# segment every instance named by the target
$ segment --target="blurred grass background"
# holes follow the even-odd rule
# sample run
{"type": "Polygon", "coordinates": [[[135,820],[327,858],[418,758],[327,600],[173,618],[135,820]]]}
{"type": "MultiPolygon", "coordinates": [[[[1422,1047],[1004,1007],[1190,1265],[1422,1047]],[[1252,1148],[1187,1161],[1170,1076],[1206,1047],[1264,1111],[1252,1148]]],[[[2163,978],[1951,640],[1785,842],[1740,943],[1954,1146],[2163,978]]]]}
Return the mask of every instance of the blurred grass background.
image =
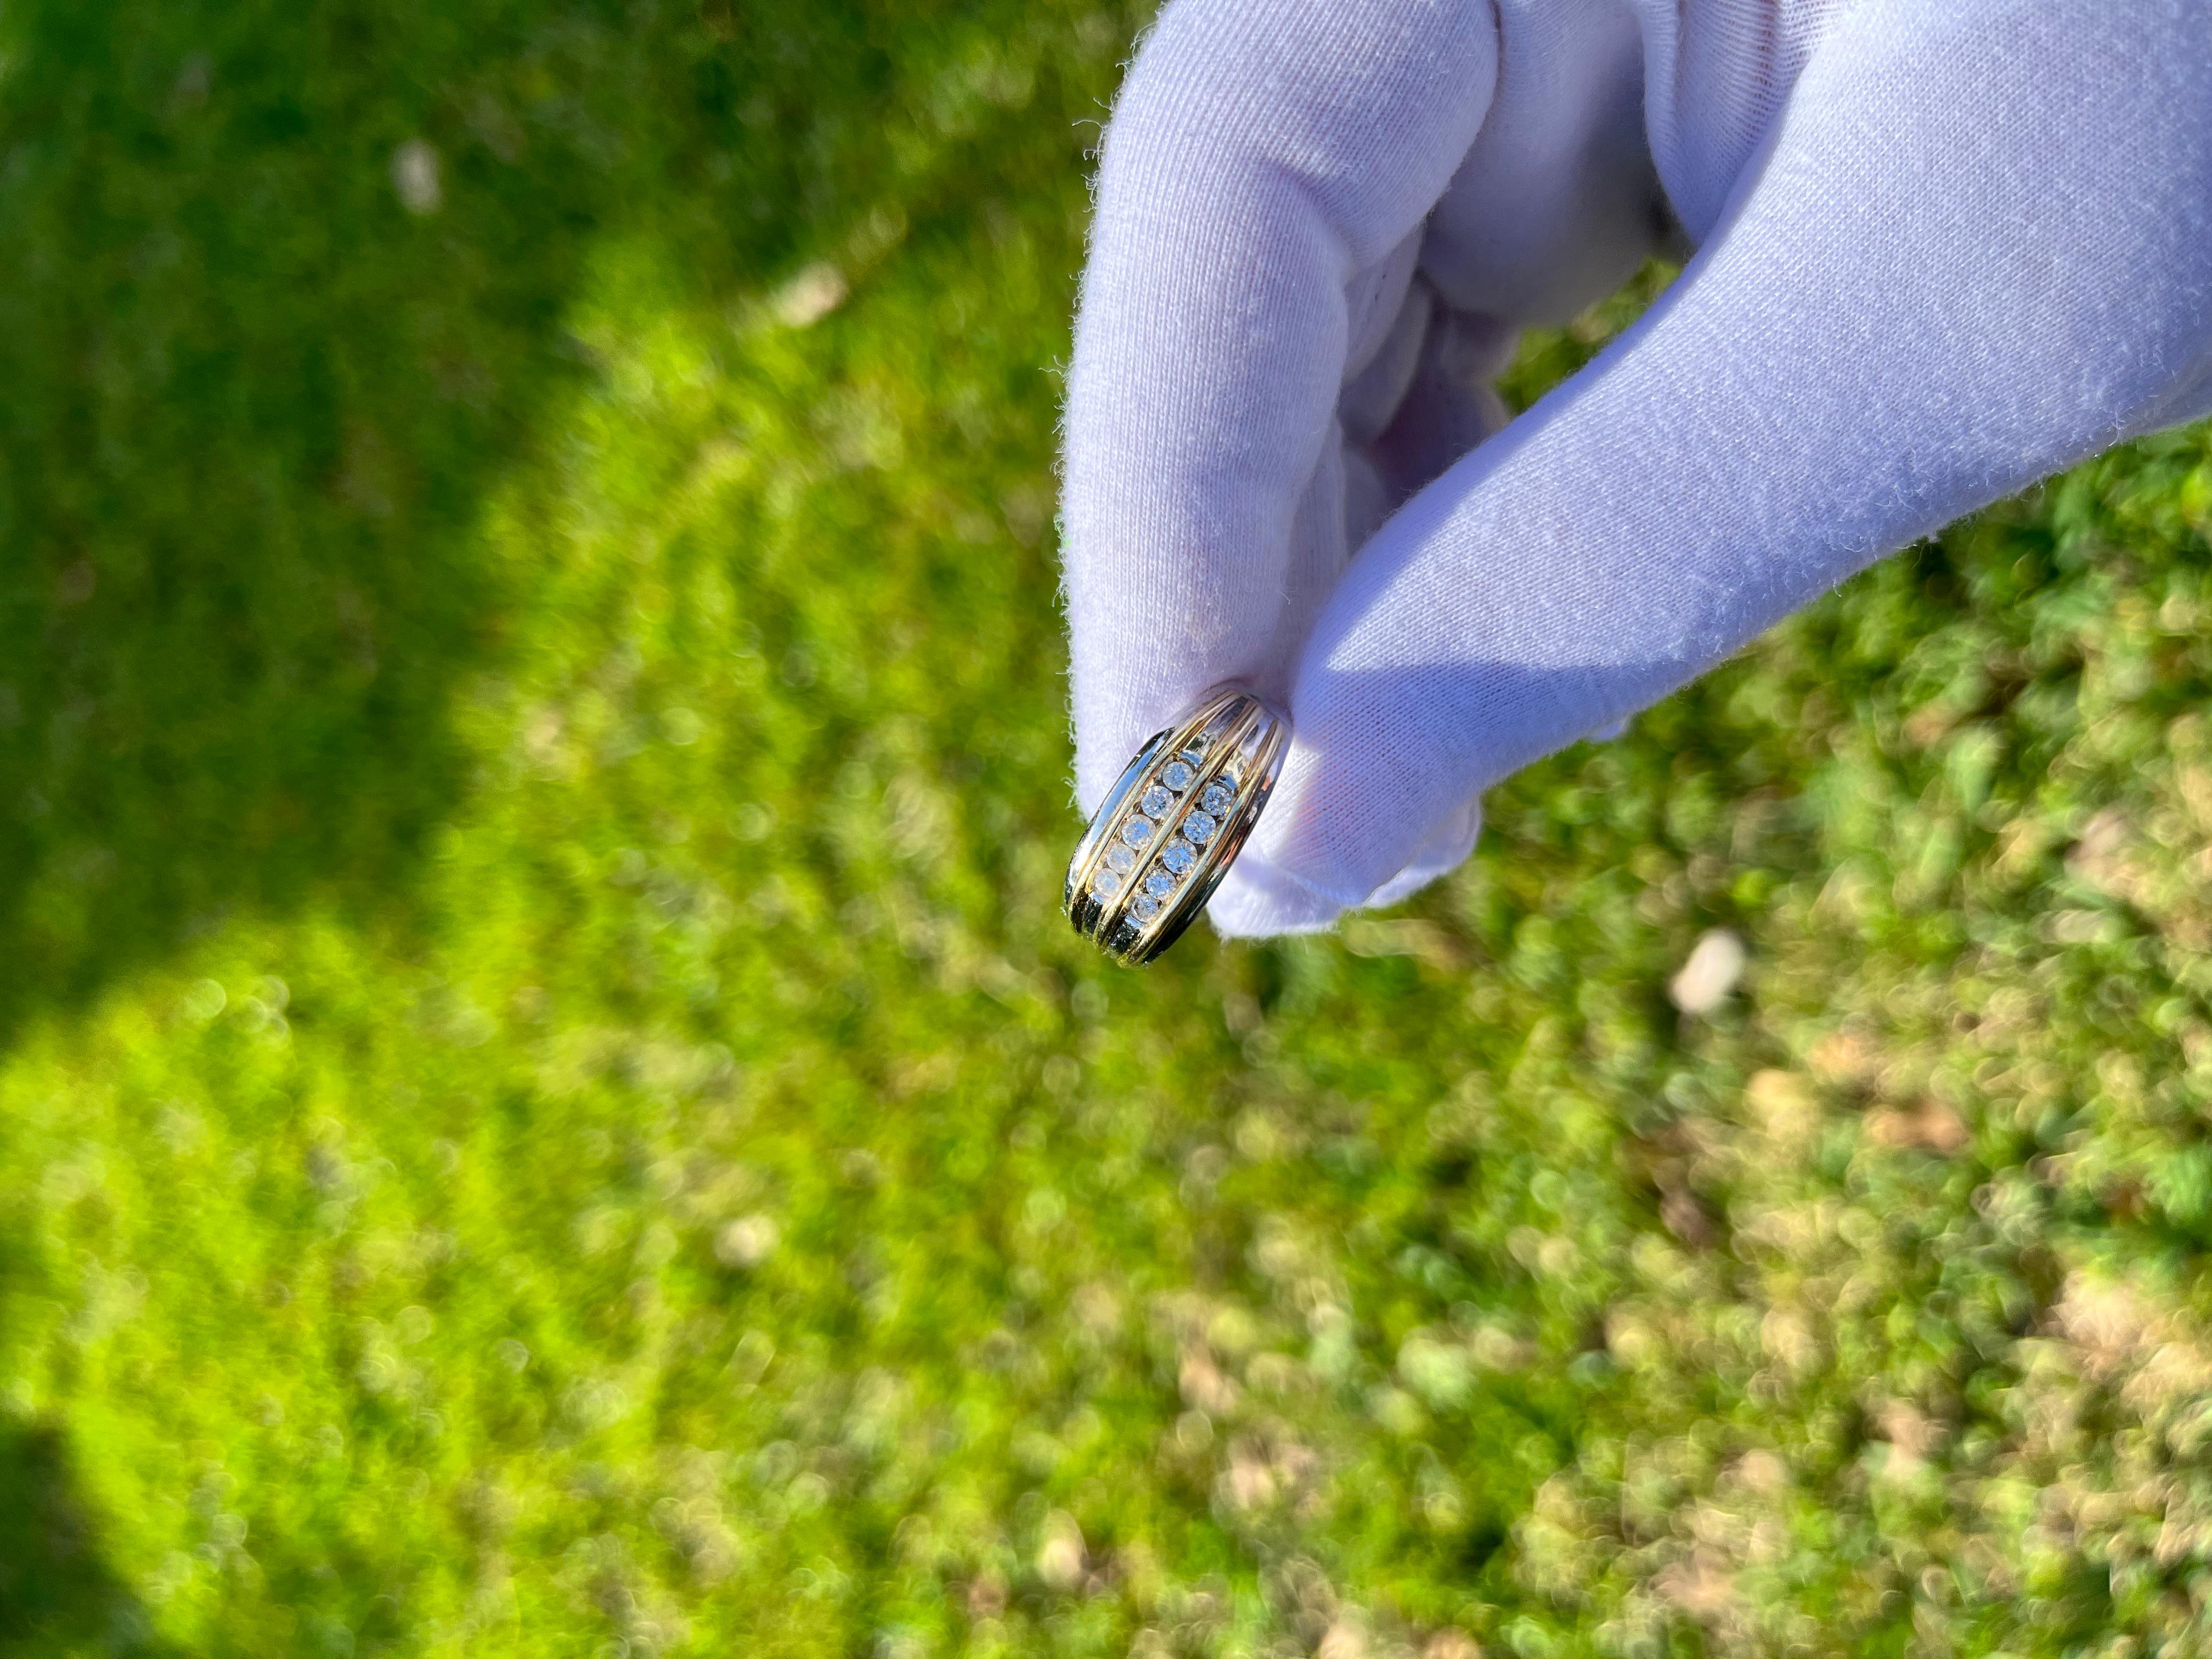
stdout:
{"type": "MultiPolygon", "coordinates": [[[[79,3],[23,0],[0,25],[0,1655],[1195,1655],[2191,1654],[2206,1650],[2212,1553],[2212,1027],[2211,446],[2196,431],[2123,451],[1884,565],[1606,746],[1578,749],[1499,791],[1474,865],[1403,911],[1318,941],[1229,949],[1200,935],[1144,976],[1093,961],[1054,914],[1071,817],[1051,538],[1053,424],[1097,122],[1141,10],[1063,3],[79,3]],[[1741,983],[1698,1017],[1666,992],[1698,939],[1724,927],[1749,949],[1741,983]]],[[[1638,295],[1526,349],[1509,390],[1525,403],[1632,312],[1638,295]]]]}

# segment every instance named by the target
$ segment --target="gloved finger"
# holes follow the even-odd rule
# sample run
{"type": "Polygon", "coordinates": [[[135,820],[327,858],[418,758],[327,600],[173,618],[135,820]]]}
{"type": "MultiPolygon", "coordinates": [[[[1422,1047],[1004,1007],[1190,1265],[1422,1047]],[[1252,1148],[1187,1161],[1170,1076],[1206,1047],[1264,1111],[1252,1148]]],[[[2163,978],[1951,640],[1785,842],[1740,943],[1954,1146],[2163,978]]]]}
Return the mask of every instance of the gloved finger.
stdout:
{"type": "Polygon", "coordinates": [[[1396,325],[1370,364],[1347,384],[1338,403],[1347,470],[1346,544],[1356,550],[1407,499],[1480,443],[1503,428],[1510,416],[1492,382],[1510,362],[1516,331],[1495,318],[1452,312],[1437,304],[1427,283],[1416,279],[1406,297],[1396,325]]]}
{"type": "Polygon", "coordinates": [[[1390,420],[1367,450],[1396,503],[1404,501],[1507,425],[1508,411],[1492,382],[1509,365],[1516,332],[1496,317],[1438,308],[1428,330],[1414,370],[1390,420]]]}
{"type": "Polygon", "coordinates": [[[1495,15],[1485,3],[1409,4],[1403,0],[1183,0],[1169,7],[1128,76],[1104,150],[1066,407],[1062,529],[1081,805],[1092,809],[1139,743],[1210,686],[1232,678],[1279,696],[1311,617],[1338,576],[1345,554],[1345,472],[1335,409],[1346,378],[1384,349],[1409,288],[1421,223],[1480,125],[1496,70],[1495,15]]]}
{"type": "Polygon", "coordinates": [[[2212,56],[2201,49],[2212,11],[2198,0],[1986,0],[1937,9],[1912,0],[1864,0],[1814,54],[1721,230],[1653,310],[1588,368],[1417,496],[1366,545],[1318,618],[1292,685],[1295,748],[1251,849],[1260,853],[1240,916],[1293,927],[1370,898],[1489,782],[1666,694],[1796,606],[1877,556],[2103,447],[2194,410],[2212,377],[2212,56]]]}
{"type": "MultiPolygon", "coordinates": [[[[1483,126],[1431,216],[1423,249],[1422,270],[1448,307],[1523,324],[1561,324],[1620,287],[1649,255],[1665,219],[1662,198],[1644,130],[1646,47],[1638,14],[1695,9],[1696,0],[1495,0],[1502,45],[1496,92],[1483,126]]],[[[1803,3],[1796,0],[1722,0],[1723,7],[1767,12],[1803,3]]]]}
{"type": "Polygon", "coordinates": [[[1420,368],[1437,310],[1432,292],[1427,283],[1412,278],[1393,319],[1364,363],[1347,377],[1337,403],[1337,412],[1346,445],[1356,449],[1370,442],[1389,424],[1420,368]]]}
{"type": "MultiPolygon", "coordinates": [[[[1426,301],[1427,285],[1417,282],[1407,310],[1421,325],[1418,343],[1404,362],[1393,362],[1391,345],[1346,392],[1342,405],[1346,439],[1345,512],[1349,546],[1359,547],[1407,497],[1505,426],[1509,414],[1492,383],[1510,357],[1515,332],[1495,318],[1449,312],[1426,301]]],[[[1331,923],[1342,907],[1268,866],[1264,851],[1249,849],[1211,902],[1208,914],[1217,930],[1234,936],[1316,930],[1331,923]]],[[[1465,861],[1480,828],[1480,800],[1471,796],[1432,826],[1402,867],[1364,901],[1376,906],[1393,903],[1465,861]]]]}

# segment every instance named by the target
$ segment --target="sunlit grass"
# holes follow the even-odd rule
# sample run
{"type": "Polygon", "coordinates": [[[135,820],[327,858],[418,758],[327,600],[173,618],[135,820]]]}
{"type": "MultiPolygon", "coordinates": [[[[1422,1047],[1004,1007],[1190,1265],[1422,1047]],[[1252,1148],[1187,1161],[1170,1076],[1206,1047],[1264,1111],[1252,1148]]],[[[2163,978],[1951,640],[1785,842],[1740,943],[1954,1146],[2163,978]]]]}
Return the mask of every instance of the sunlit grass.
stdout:
{"type": "MultiPolygon", "coordinates": [[[[17,24],[47,80],[15,120],[140,94],[155,125],[291,78],[422,63],[417,108],[242,100],[203,154],[115,154],[93,115],[56,129],[58,178],[114,177],[180,249],[230,247],[210,182],[323,156],[359,190],[320,224],[367,301],[285,289],[246,327],[214,289],[133,278],[204,337],[379,356],[378,380],[94,354],[120,424],[84,416],[70,354],[113,302],[70,261],[125,258],[151,231],[81,228],[4,256],[64,328],[3,433],[24,585],[0,623],[52,677],[9,682],[8,1044],[0,1057],[0,1651],[307,1654],[1328,1654],[2192,1652],[2212,1523],[2203,1248],[2212,1238],[2212,905],[2207,445],[2193,434],[2127,451],[1883,567],[1606,747],[1577,749],[1498,792],[1477,862],[1402,912],[1315,942],[1228,948],[1200,933],[1143,975],[1093,960],[1054,912],[1071,815],[1051,532],[1053,427],[1093,128],[1133,19],[1038,7],[778,16],[463,13],[429,43],[349,22],[198,39],[193,18],[88,37],[59,11],[17,24]],[[1747,973],[1704,1018],[1679,1012],[1667,981],[1712,927],[1747,941],[1747,973]],[[410,212],[391,160],[418,132],[441,156],[436,211],[410,212]]],[[[1532,343],[1514,386],[1525,396],[1590,349],[1592,330],[1532,343]]]]}

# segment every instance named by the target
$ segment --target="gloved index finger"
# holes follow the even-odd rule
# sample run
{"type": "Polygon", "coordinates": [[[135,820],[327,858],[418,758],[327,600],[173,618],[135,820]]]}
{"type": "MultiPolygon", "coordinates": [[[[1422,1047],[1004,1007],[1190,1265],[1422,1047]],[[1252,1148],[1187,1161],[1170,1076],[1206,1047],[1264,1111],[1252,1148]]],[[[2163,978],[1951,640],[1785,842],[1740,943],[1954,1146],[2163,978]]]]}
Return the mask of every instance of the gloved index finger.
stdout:
{"type": "Polygon", "coordinates": [[[1206,688],[1231,679],[1280,694],[1291,656],[1343,561],[1341,509],[1327,485],[1336,463],[1333,413],[1355,333],[1372,319],[1353,315],[1357,288],[1383,311],[1410,274],[1417,231],[1479,129],[1497,74],[1494,12],[1478,0],[1182,0],[1169,7],[1131,70],[1104,146],[1066,411],[1062,527],[1081,803],[1094,807],[1136,745],[1206,688]]]}

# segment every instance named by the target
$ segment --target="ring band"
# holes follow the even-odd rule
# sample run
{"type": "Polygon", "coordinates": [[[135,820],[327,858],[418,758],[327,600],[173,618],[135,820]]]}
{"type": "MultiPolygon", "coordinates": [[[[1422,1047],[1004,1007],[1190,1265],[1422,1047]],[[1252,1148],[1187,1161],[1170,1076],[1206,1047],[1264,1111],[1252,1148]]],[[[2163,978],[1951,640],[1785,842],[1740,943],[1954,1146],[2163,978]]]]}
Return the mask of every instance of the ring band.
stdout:
{"type": "Polygon", "coordinates": [[[1095,816],[1069,865],[1062,904],[1075,930],[1119,961],[1136,966],[1152,962],[1176,940],[1204,908],[1260,818],[1279,772],[1290,735],[1288,720],[1249,693],[1231,690],[1211,694],[1176,726],[1155,734],[1136,754],[1095,816]]]}

